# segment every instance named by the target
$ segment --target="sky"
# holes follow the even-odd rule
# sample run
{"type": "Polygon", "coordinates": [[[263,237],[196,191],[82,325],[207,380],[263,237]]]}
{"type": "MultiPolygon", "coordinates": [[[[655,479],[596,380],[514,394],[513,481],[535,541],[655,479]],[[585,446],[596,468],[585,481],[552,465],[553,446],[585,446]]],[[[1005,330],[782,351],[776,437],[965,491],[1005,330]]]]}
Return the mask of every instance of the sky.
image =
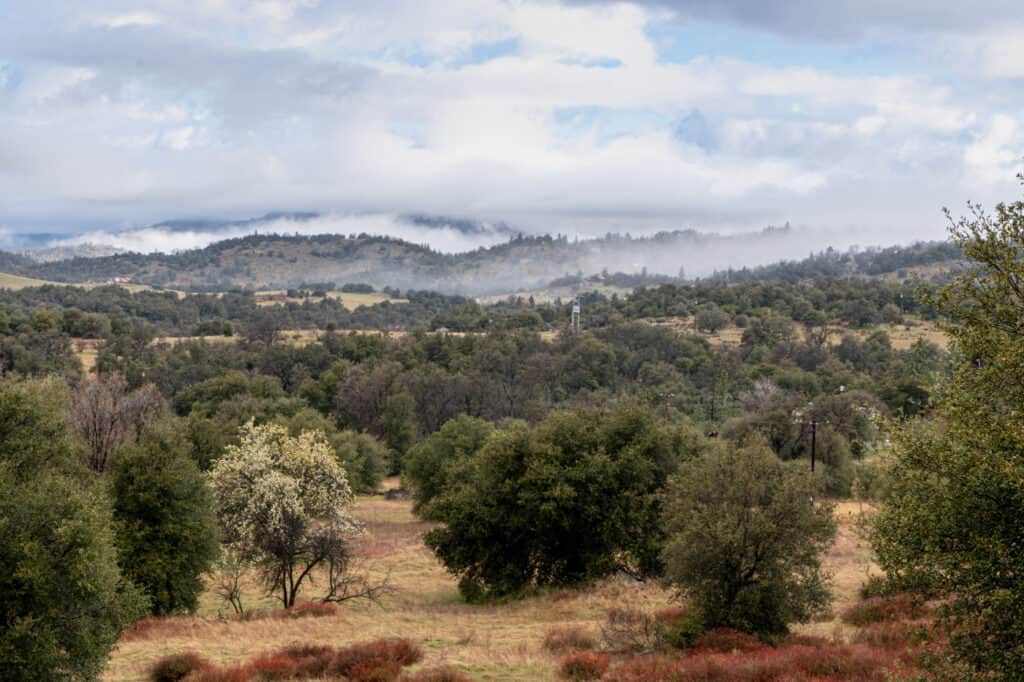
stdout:
{"type": "Polygon", "coordinates": [[[682,229],[728,232],[789,223],[806,229],[859,235],[878,244],[944,236],[943,206],[961,213],[969,199],[987,205],[1019,199],[1024,139],[1024,4],[1016,0],[789,0],[639,0],[624,3],[593,0],[181,0],[64,2],[0,0],[0,246],[31,233],[58,233],[90,240],[131,233],[133,248],[174,248],[175,235],[135,229],[180,217],[242,219],[274,211],[323,211],[323,231],[348,231],[349,223],[389,232],[409,213],[505,222],[526,232],[594,234],[682,229]]]}

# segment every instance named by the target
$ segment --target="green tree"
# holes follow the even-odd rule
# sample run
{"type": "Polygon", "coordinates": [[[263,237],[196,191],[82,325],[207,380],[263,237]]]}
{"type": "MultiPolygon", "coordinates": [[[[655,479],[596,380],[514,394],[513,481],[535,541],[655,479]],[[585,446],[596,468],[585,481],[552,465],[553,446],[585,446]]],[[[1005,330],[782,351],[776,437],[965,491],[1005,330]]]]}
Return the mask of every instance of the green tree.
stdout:
{"type": "Polygon", "coordinates": [[[664,551],[665,577],[699,611],[706,627],[730,627],[757,634],[784,634],[792,622],[805,622],[827,604],[830,597],[820,565],[821,557],[831,543],[836,530],[830,506],[813,500],[820,486],[802,464],[782,462],[766,447],[720,448],[683,464],[671,481],[665,496],[664,522],[669,534],[664,551]]]}
{"type": "Polygon", "coordinates": [[[494,427],[487,421],[463,415],[445,423],[440,430],[424,439],[411,449],[405,460],[402,475],[403,484],[410,489],[414,502],[414,512],[424,513],[430,502],[445,490],[450,469],[465,458],[474,456],[494,432],[494,427]]]}
{"type": "Polygon", "coordinates": [[[955,322],[948,330],[959,364],[950,382],[938,393],[933,420],[909,422],[896,436],[890,469],[890,494],[876,521],[872,543],[889,577],[910,587],[923,583],[950,596],[942,613],[952,627],[951,646],[954,657],[979,673],[1002,679],[1017,679],[1024,668],[1024,503],[1024,353],[1024,263],[1020,260],[1024,236],[1024,202],[998,206],[993,216],[973,206],[971,215],[952,223],[951,234],[973,265],[944,287],[923,297],[955,322]]]}
{"type": "Polygon", "coordinates": [[[336,590],[343,582],[350,556],[346,538],[358,528],[345,509],[352,497],[349,482],[322,432],[310,431],[291,438],[284,426],[273,424],[258,426],[251,421],[241,429],[238,445],[227,446],[223,456],[217,460],[211,473],[215,501],[224,536],[230,550],[245,560],[256,563],[262,569],[262,579],[268,594],[276,595],[285,607],[292,607],[301,588],[314,570],[326,569],[328,590],[325,599],[337,598],[336,590]]]}
{"type": "Polygon", "coordinates": [[[728,326],[730,319],[729,314],[714,305],[709,305],[702,308],[696,313],[695,322],[697,329],[707,332],[712,333],[716,332],[728,326]]]}
{"type": "Polygon", "coordinates": [[[451,572],[460,576],[460,589],[467,598],[508,595],[533,585],[571,585],[606,576],[620,566],[648,574],[660,571],[659,554],[663,537],[658,522],[661,489],[669,473],[700,448],[700,436],[687,427],[655,417],[648,408],[626,403],[609,409],[590,408],[553,413],[534,429],[521,422],[505,423],[474,453],[451,462],[443,488],[423,509],[424,518],[444,524],[426,535],[426,542],[451,572]]]}
{"type": "Polygon", "coordinates": [[[161,614],[194,610],[204,586],[201,576],[210,569],[219,552],[218,530],[210,493],[205,480],[198,467],[192,460],[182,438],[167,424],[145,431],[139,444],[121,451],[115,462],[111,476],[117,546],[121,565],[127,576],[149,596],[151,612],[161,614]]]}
{"type": "Polygon", "coordinates": [[[99,482],[81,466],[65,417],[68,395],[61,381],[50,380],[20,383],[0,382],[0,492],[0,645],[0,679],[15,681],[97,679],[110,651],[125,626],[144,613],[144,597],[124,579],[117,565],[110,508],[99,482]]]}

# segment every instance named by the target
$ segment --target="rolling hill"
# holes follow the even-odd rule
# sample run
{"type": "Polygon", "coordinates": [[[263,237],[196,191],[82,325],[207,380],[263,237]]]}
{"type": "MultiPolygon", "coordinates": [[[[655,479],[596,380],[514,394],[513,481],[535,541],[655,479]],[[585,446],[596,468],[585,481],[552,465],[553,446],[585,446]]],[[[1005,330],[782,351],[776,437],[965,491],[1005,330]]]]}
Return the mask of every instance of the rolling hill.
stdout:
{"type": "Polygon", "coordinates": [[[379,289],[387,287],[479,296],[529,292],[543,289],[555,282],[584,282],[588,276],[607,277],[607,273],[629,273],[629,288],[685,275],[741,281],[794,281],[821,276],[881,275],[953,262],[960,252],[946,241],[853,252],[823,251],[800,261],[780,261],[797,248],[806,249],[809,233],[787,228],[770,228],[759,232],[734,235],[707,234],[691,231],[665,232],[646,237],[612,234],[592,240],[571,240],[564,236],[512,237],[502,244],[461,253],[445,253],[395,238],[369,235],[295,235],[257,234],[216,242],[204,248],[169,254],[122,253],[101,257],[83,257],[40,263],[17,255],[0,253],[0,270],[24,277],[70,283],[101,282],[123,277],[134,283],[191,291],[217,291],[235,288],[276,289],[311,283],[368,283],[379,289]],[[718,268],[737,261],[755,267],[724,271],[718,268]]]}

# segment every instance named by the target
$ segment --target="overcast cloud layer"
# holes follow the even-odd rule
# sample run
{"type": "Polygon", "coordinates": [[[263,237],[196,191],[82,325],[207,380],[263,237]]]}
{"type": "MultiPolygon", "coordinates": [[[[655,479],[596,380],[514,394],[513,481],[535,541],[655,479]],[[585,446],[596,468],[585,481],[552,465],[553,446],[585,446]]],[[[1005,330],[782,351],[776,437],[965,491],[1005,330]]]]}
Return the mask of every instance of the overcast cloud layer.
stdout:
{"type": "MultiPolygon", "coordinates": [[[[370,2],[315,0],[205,0],[53,2],[0,2],[0,235],[44,230],[101,235],[181,217],[242,218],[280,209],[351,215],[387,231],[392,215],[420,213],[505,221],[525,231],[578,234],[684,228],[715,230],[747,229],[785,222],[822,230],[861,230],[897,241],[943,236],[940,207],[1014,199],[1024,146],[1024,4],[1002,0],[813,1],[642,0],[632,3],[478,0],[375,0],[370,2]]],[[[155,233],[138,248],[164,243],[168,235],[155,233]]]]}

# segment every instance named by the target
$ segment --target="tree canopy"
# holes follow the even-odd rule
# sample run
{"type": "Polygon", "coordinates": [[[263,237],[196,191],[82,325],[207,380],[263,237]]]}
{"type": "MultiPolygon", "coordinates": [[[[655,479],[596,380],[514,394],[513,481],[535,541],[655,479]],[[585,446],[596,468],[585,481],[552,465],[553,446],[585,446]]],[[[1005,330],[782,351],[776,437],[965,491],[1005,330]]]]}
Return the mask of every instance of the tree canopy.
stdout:
{"type": "MultiPolygon", "coordinates": [[[[534,429],[519,421],[503,424],[472,453],[456,453],[448,463],[443,489],[422,507],[425,518],[444,524],[426,535],[426,541],[449,570],[460,577],[460,589],[467,598],[514,593],[531,585],[571,585],[604,576],[621,567],[649,574],[660,571],[659,554],[663,537],[657,522],[660,510],[659,490],[681,461],[693,456],[701,447],[699,434],[677,421],[661,418],[640,405],[626,404],[610,408],[587,408],[552,413],[534,429]]],[[[464,420],[455,427],[473,443],[478,425],[464,420]]],[[[418,468],[409,474],[420,493],[437,483],[427,478],[417,479],[418,468]]]]}
{"type": "Polygon", "coordinates": [[[898,584],[939,590],[950,598],[943,612],[951,627],[952,650],[958,661],[981,673],[1015,679],[1024,668],[1024,503],[1024,343],[1024,202],[998,206],[993,216],[973,207],[971,215],[952,223],[951,235],[975,265],[930,297],[934,304],[949,315],[954,324],[949,328],[958,362],[954,375],[938,396],[934,418],[910,423],[897,433],[891,465],[891,494],[877,519],[872,540],[881,564],[898,584]]]}
{"type": "Polygon", "coordinates": [[[831,506],[814,500],[821,486],[803,464],[783,462],[764,446],[721,447],[683,464],[666,490],[664,519],[669,537],[664,550],[665,576],[697,610],[707,628],[727,627],[758,634],[782,634],[791,623],[806,622],[831,599],[821,567],[821,557],[832,541],[836,529],[831,506]]]}
{"type": "Polygon", "coordinates": [[[117,563],[110,507],[100,482],[82,467],[65,418],[68,395],[59,381],[49,380],[20,383],[0,382],[0,489],[0,640],[0,679],[16,681],[93,679],[98,676],[113,645],[126,625],[144,612],[145,599],[123,577],[117,563]]]}
{"type": "Polygon", "coordinates": [[[347,537],[358,528],[344,508],[353,499],[347,478],[322,432],[308,431],[292,438],[285,427],[276,424],[256,425],[251,421],[241,428],[239,444],[229,446],[210,472],[217,510],[225,540],[231,551],[261,567],[264,585],[269,593],[277,596],[285,607],[293,606],[301,586],[315,569],[326,567],[334,583],[335,571],[345,570],[348,558],[347,537]]]}

